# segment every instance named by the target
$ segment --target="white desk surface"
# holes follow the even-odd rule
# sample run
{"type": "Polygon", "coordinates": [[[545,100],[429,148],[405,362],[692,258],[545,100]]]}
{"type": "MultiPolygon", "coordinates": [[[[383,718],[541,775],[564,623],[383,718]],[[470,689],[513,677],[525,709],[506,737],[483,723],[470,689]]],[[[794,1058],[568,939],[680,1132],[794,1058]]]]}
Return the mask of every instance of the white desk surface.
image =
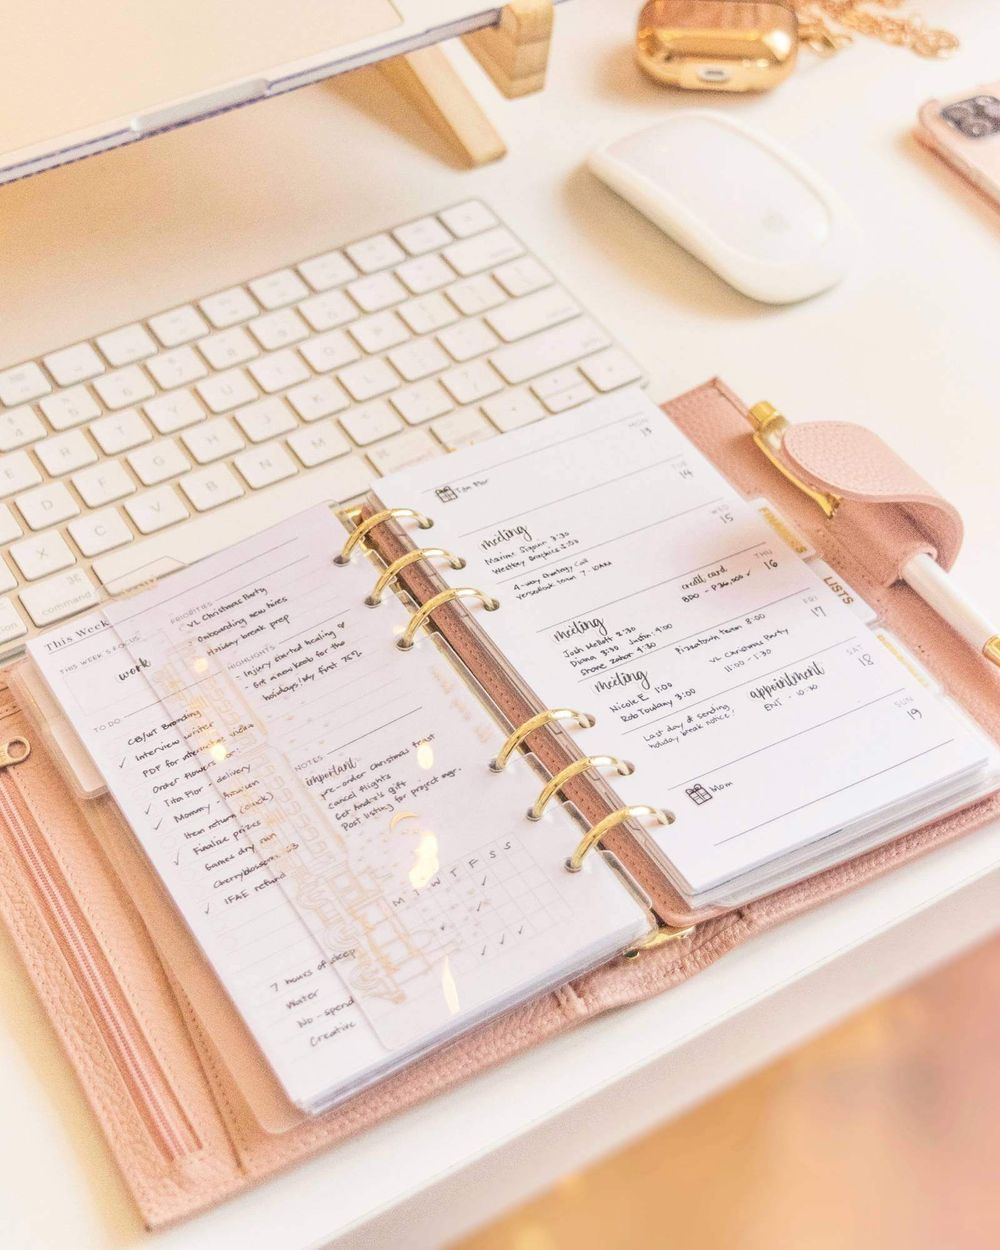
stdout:
{"type": "MultiPolygon", "coordinates": [[[[964,49],[949,62],[925,63],[904,51],[861,43],[827,63],[806,55],[791,81],[760,99],[709,100],[769,129],[839,187],[863,224],[865,241],[856,267],[837,290],[795,308],[762,308],[725,287],[580,168],[591,145],[657,119],[668,108],[707,103],[647,84],[632,66],[628,42],[638,0],[576,0],[559,11],[550,84],[542,96],[502,102],[470,66],[468,76],[511,142],[507,160],[471,174],[449,164],[447,151],[368,71],[0,189],[0,364],[19,360],[472,195],[487,199],[619,336],[649,372],[653,397],[663,398],[719,373],[749,401],[767,396],[795,419],[844,418],[867,421],[959,504],[969,529],[957,574],[999,618],[996,434],[998,411],[997,293],[1000,289],[1000,217],[908,136],[917,106],[924,100],[997,78],[1000,14],[982,0],[921,0],[920,9],[961,33],[964,49]]],[[[6,937],[0,936],[0,1219],[7,1248],[293,1250],[325,1245],[436,1247],[759,1065],[803,1038],[991,932],[1000,909],[1000,827],[984,830],[750,944],[656,1001],[590,1023],[179,1228],[146,1235],[6,937]]]]}

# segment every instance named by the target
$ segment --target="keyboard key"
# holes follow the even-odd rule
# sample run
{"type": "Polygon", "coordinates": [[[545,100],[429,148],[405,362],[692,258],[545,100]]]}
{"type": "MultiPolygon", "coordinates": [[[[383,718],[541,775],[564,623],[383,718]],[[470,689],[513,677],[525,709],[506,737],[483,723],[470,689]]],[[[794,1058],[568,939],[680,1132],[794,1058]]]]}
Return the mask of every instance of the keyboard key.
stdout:
{"type": "Polygon", "coordinates": [[[187,431],[181,436],[183,443],[198,464],[207,464],[219,459],[228,457],[245,447],[245,441],[228,418],[220,417],[206,422],[187,431]]]}
{"type": "Polygon", "coordinates": [[[168,395],[160,396],[144,404],[144,412],[159,433],[169,434],[197,423],[205,419],[205,411],[192,392],[186,389],[168,395]]]}
{"type": "Polygon", "coordinates": [[[498,346],[499,341],[494,333],[485,324],[482,320],[475,319],[460,322],[439,332],[437,337],[439,342],[454,360],[461,363],[486,354],[498,346]]]}
{"type": "Polygon", "coordinates": [[[316,373],[325,373],[340,368],[359,359],[361,354],[357,346],[343,331],[333,330],[317,336],[302,345],[299,351],[316,373]]]}
{"type": "Polygon", "coordinates": [[[452,242],[453,236],[434,216],[427,216],[393,229],[392,233],[398,243],[412,256],[419,256],[452,242]]]}
{"type": "Polygon", "coordinates": [[[426,431],[421,429],[412,429],[381,445],[373,448],[367,453],[369,461],[381,476],[421,462],[441,453],[441,449],[426,431]]]}
{"type": "Polygon", "coordinates": [[[483,411],[501,432],[506,432],[531,423],[545,415],[545,409],[536,397],[529,392],[517,390],[506,392],[485,401],[482,406],[483,411]]]}
{"type": "Polygon", "coordinates": [[[470,201],[445,210],[438,215],[451,232],[460,240],[497,226],[498,222],[492,211],[479,201],[470,201]]]}
{"type": "Polygon", "coordinates": [[[513,301],[487,314],[485,319],[498,336],[506,342],[514,342],[545,329],[561,324],[580,314],[580,305],[560,286],[551,286],[533,294],[513,301]]]}
{"type": "Polygon", "coordinates": [[[51,392],[51,386],[39,366],[33,362],[29,362],[0,372],[0,401],[11,407],[37,399],[51,392]]]}
{"type": "Polygon", "coordinates": [[[595,391],[574,366],[556,370],[539,378],[532,382],[531,389],[543,402],[549,412],[558,413],[585,402],[594,396],[595,391]]]}
{"type": "Polygon", "coordinates": [[[33,581],[72,566],[76,561],[68,545],[58,532],[53,531],[13,544],[9,550],[9,554],[26,580],[33,581]]]}
{"type": "Polygon", "coordinates": [[[69,523],[68,530],[73,540],[85,558],[91,558],[130,542],[134,536],[116,508],[107,508],[86,515],[69,523]]]}
{"type": "Polygon", "coordinates": [[[135,526],[141,534],[150,534],[186,519],[191,515],[171,486],[160,486],[127,501],[124,506],[135,526]]]}
{"type": "Polygon", "coordinates": [[[150,441],[152,437],[150,430],[138,412],[132,407],[93,422],[88,429],[106,455],[113,456],[150,441]]]}
{"type": "Polygon", "coordinates": [[[93,384],[106,407],[115,410],[129,406],[152,397],[155,393],[155,388],[147,375],[135,364],[102,376],[95,380],[93,384]]]}
{"type": "Polygon", "coordinates": [[[286,268],[249,282],[249,287],[255,297],[266,310],[271,310],[288,305],[309,296],[309,289],[298,275],[293,270],[286,268]]]}
{"type": "Polygon", "coordinates": [[[600,392],[607,392],[641,379],[642,374],[637,364],[622,351],[616,348],[610,348],[579,363],[580,370],[600,392]]]}
{"type": "Polygon", "coordinates": [[[399,386],[399,377],[389,365],[381,359],[376,358],[358,362],[341,370],[338,375],[339,380],[355,400],[361,402],[389,392],[399,386]]]}
{"type": "Polygon", "coordinates": [[[0,643],[7,644],[23,636],[28,632],[27,626],[14,605],[8,599],[4,598],[0,600],[0,643]]]}
{"type": "Polygon", "coordinates": [[[610,341],[605,332],[588,317],[580,317],[563,325],[540,333],[503,348],[493,354],[492,362],[507,382],[516,384],[589,355],[610,345],[610,341]]]}
{"type": "Polygon", "coordinates": [[[344,410],[350,405],[350,401],[342,389],[331,377],[318,377],[294,387],[283,396],[292,406],[303,421],[311,422],[344,410]]]}
{"type": "Polygon", "coordinates": [[[79,508],[66,486],[59,482],[43,484],[24,494],[15,497],[14,502],[29,528],[35,531],[59,524],[79,514],[79,508]]]}
{"type": "Polygon", "coordinates": [[[493,435],[495,431],[485,418],[473,410],[463,410],[446,416],[435,421],[431,428],[446,451],[452,451],[464,446],[481,441],[493,435]]]}
{"type": "Polygon", "coordinates": [[[208,333],[209,327],[200,313],[192,305],[188,304],[150,318],[147,324],[164,348],[171,349],[190,342],[203,336],[208,333]]]}
{"type": "Polygon", "coordinates": [[[250,365],[249,369],[263,392],[271,394],[308,379],[309,370],[299,355],[289,348],[271,353],[250,365]]]}
{"type": "Polygon", "coordinates": [[[119,461],[105,461],[76,473],[71,481],[86,505],[90,508],[98,508],[123,498],[135,492],[136,488],[132,479],[119,461]]]}
{"type": "Polygon", "coordinates": [[[415,335],[423,335],[432,333],[457,321],[459,315],[454,306],[438,291],[424,296],[409,300],[398,309],[400,315],[415,335]]]}
{"type": "Polygon", "coordinates": [[[377,312],[400,303],[407,299],[408,293],[405,288],[392,273],[380,272],[354,281],[347,287],[351,297],[364,312],[377,312]]]}
{"type": "Polygon", "coordinates": [[[302,301],[298,306],[298,310],[316,332],[321,332],[341,326],[355,319],[359,312],[358,308],[343,291],[335,290],[302,301]]]}
{"type": "Polygon", "coordinates": [[[196,389],[211,412],[217,414],[223,413],[257,398],[258,393],[251,380],[242,369],[234,368],[210,377],[196,385],[196,389]]]}
{"type": "Polygon", "coordinates": [[[6,545],[23,535],[23,530],[6,504],[0,504],[0,545],[6,545]]]}
{"type": "Polygon", "coordinates": [[[360,319],[349,327],[349,332],[358,344],[369,354],[376,354],[387,350],[407,341],[410,337],[410,332],[395,313],[387,311],[360,319]]]}
{"type": "Polygon", "coordinates": [[[90,343],[82,343],[48,354],[42,361],[59,386],[67,387],[90,379],[104,372],[105,366],[90,343]]]}
{"type": "Polygon", "coordinates": [[[440,288],[453,281],[455,276],[454,272],[444,259],[437,254],[416,258],[405,262],[397,268],[396,274],[412,294],[421,295],[440,288]]]}
{"type": "Polygon", "coordinates": [[[0,591],[5,592],[16,588],[18,584],[16,577],[5,560],[0,556],[0,591]]]}
{"type": "Polygon", "coordinates": [[[0,452],[7,452],[29,444],[46,435],[46,429],[31,407],[27,406],[20,407],[0,413],[0,452]]]}
{"type": "Polygon", "coordinates": [[[530,294],[547,286],[553,282],[552,276],[534,257],[524,256],[496,268],[493,276],[510,296],[518,297],[530,294]]]}
{"type": "Polygon", "coordinates": [[[155,354],[158,349],[156,343],[143,326],[139,324],[133,324],[99,336],[96,340],[97,346],[109,364],[114,368],[135,363],[155,354]]]}
{"type": "Polygon", "coordinates": [[[0,457],[0,498],[4,498],[16,492],[41,483],[42,478],[30,457],[24,451],[17,451],[10,454],[0,457]]]}
{"type": "Polygon", "coordinates": [[[419,380],[448,367],[451,362],[445,353],[433,340],[424,339],[414,342],[407,343],[389,352],[389,359],[393,366],[406,381],[413,382],[419,380]]]}
{"type": "Polygon", "coordinates": [[[257,315],[259,311],[257,303],[243,287],[236,286],[200,300],[200,309],[216,329],[226,329],[257,315]]]}
{"type": "Polygon", "coordinates": [[[52,427],[58,431],[66,430],[87,421],[101,416],[101,408],[85,386],[78,385],[43,399],[39,406],[52,427]]]}
{"type": "Polygon", "coordinates": [[[251,442],[258,443],[289,432],[297,428],[295,416],[281,398],[275,397],[259,401],[237,411],[234,416],[242,431],[251,442]]]}
{"type": "Polygon", "coordinates": [[[294,309],[284,308],[257,318],[250,322],[248,328],[264,350],[272,350],[294,344],[308,337],[310,332],[307,325],[294,309]]]}
{"type": "Polygon", "coordinates": [[[452,284],[446,291],[447,296],[465,316],[474,316],[499,306],[507,300],[507,295],[489,274],[480,274],[452,284]]]}
{"type": "Polygon", "coordinates": [[[437,381],[423,381],[414,385],[403,388],[392,395],[390,402],[408,424],[415,425],[440,416],[452,410],[453,405],[451,400],[437,381]]]}
{"type": "Polygon", "coordinates": [[[213,369],[220,370],[245,363],[259,355],[259,347],[242,326],[235,326],[201,339],[197,345],[198,349],[213,369]]]}
{"type": "Polygon", "coordinates": [[[352,409],[340,417],[341,423],[356,444],[366,446],[399,431],[403,428],[402,423],[383,401],[378,401],[358,408],[352,409]]]}
{"type": "Polygon", "coordinates": [[[148,359],[146,367],[160,387],[165,390],[188,384],[206,376],[207,370],[204,363],[191,347],[183,346],[148,359]]]}
{"type": "Polygon", "coordinates": [[[462,278],[495,267],[523,254],[523,247],[505,228],[498,227],[450,245],[441,253],[462,278]]]}
{"type": "Polygon", "coordinates": [[[352,262],[338,249],[301,262],[297,267],[299,272],[316,292],[324,292],[350,281],[358,276],[358,271],[352,262]]]}
{"type": "Polygon", "coordinates": [[[240,497],[244,494],[243,488],[231,470],[225,465],[218,465],[196,471],[181,478],[179,485],[196,511],[204,512],[240,497]]]}
{"type": "Polygon", "coordinates": [[[143,485],[148,486],[156,485],[191,468],[190,462],[173,439],[168,438],[140,448],[128,454],[126,458],[130,466],[143,485]]]}
{"type": "Polygon", "coordinates": [[[20,595],[21,602],[36,626],[42,627],[63,619],[87,608],[97,606],[99,602],[98,592],[84,569],[77,568],[59,574],[37,585],[24,589],[20,595]]]}
{"type": "Polygon", "coordinates": [[[387,233],[382,233],[347,246],[346,251],[351,260],[363,274],[370,274],[398,264],[405,259],[405,254],[398,244],[387,233]]]}
{"type": "Polygon", "coordinates": [[[486,361],[478,360],[457,367],[443,374],[440,380],[459,405],[474,403],[502,389],[502,381],[486,361]]]}
{"type": "Polygon", "coordinates": [[[49,476],[56,477],[94,463],[97,459],[97,451],[82,431],[73,430],[66,433],[51,436],[36,445],[35,452],[49,476]]]}
{"type": "Polygon", "coordinates": [[[334,421],[326,420],[307,429],[300,429],[290,435],[287,441],[295,455],[307,469],[329,461],[350,451],[350,445],[334,421]]]}
{"type": "Polygon", "coordinates": [[[260,489],[294,475],[298,470],[287,450],[280,443],[269,447],[252,448],[235,457],[234,465],[251,489],[260,489]]]}

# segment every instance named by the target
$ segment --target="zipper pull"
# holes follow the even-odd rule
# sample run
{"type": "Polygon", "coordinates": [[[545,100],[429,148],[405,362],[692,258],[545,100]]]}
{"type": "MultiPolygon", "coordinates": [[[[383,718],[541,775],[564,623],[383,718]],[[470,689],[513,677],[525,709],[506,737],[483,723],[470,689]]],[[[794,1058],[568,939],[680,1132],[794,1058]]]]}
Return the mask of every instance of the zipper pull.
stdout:
{"type": "Polygon", "coordinates": [[[23,762],[30,755],[31,749],[30,743],[22,737],[15,737],[0,743],[0,769],[23,762]]]}

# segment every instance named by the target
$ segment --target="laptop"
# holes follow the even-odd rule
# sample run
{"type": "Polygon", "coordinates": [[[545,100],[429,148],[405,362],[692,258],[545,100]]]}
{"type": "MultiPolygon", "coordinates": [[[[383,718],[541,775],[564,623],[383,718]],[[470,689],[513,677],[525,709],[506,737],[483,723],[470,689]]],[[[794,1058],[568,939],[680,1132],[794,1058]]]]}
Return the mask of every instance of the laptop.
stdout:
{"type": "Polygon", "coordinates": [[[274,96],[357,67],[497,23],[501,5],[483,0],[285,0],[280,4],[247,4],[245,0],[86,0],[35,0],[5,7],[3,36],[4,72],[0,77],[0,185],[254,101],[274,96]]]}

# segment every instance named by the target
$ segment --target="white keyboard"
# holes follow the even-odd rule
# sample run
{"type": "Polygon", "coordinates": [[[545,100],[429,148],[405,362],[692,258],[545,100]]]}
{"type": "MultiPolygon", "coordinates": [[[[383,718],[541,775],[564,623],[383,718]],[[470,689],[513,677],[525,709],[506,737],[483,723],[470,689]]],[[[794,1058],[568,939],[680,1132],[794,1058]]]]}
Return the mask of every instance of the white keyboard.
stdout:
{"type": "Polygon", "coordinates": [[[484,204],[468,201],[2,371],[0,395],[0,663],[21,649],[31,634],[145,580],[175,569],[317,502],[349,503],[382,474],[556,413],[641,378],[639,369],[484,204]]]}

